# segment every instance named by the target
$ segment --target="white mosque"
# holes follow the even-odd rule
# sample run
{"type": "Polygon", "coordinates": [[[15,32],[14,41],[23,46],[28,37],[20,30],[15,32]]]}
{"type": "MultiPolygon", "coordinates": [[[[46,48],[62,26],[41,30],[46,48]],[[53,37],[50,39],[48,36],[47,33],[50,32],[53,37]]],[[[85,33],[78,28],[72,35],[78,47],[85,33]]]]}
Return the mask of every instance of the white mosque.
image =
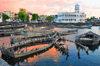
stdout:
{"type": "Polygon", "coordinates": [[[75,12],[64,12],[58,13],[58,15],[56,16],[58,16],[56,20],[57,23],[85,23],[86,18],[86,14],[84,12],[80,12],[80,5],[77,3],[75,6],[75,12]]]}

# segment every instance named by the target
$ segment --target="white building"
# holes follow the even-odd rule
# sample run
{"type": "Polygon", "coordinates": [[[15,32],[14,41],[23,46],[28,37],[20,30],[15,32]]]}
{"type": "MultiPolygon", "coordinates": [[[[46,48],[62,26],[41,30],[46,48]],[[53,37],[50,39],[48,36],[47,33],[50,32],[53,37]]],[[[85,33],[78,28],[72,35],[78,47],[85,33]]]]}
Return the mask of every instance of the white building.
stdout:
{"type": "Polygon", "coordinates": [[[2,13],[0,13],[0,23],[3,22],[2,13]]]}
{"type": "Polygon", "coordinates": [[[84,23],[86,19],[86,14],[84,12],[80,12],[80,5],[77,3],[75,6],[75,12],[64,12],[58,13],[58,15],[56,16],[58,16],[56,20],[57,23],[80,23],[78,22],[84,23]]]}
{"type": "Polygon", "coordinates": [[[11,14],[11,11],[4,11],[4,14],[8,15],[10,18],[11,14]]]}

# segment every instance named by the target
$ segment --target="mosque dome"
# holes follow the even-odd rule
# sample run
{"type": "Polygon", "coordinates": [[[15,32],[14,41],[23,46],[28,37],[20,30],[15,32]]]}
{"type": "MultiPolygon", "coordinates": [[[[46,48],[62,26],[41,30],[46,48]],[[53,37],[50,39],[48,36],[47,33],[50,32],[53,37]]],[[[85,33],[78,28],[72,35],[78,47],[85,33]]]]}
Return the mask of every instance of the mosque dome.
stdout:
{"type": "Polygon", "coordinates": [[[77,2],[75,6],[80,6],[77,2]]]}

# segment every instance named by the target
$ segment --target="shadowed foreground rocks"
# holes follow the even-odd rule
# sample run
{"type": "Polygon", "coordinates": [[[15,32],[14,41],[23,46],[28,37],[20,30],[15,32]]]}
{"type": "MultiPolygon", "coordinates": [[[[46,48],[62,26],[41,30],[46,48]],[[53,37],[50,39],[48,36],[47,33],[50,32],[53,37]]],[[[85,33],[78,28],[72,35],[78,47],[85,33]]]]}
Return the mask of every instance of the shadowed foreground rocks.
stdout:
{"type": "Polygon", "coordinates": [[[0,66],[10,66],[7,62],[0,58],[0,66]]]}

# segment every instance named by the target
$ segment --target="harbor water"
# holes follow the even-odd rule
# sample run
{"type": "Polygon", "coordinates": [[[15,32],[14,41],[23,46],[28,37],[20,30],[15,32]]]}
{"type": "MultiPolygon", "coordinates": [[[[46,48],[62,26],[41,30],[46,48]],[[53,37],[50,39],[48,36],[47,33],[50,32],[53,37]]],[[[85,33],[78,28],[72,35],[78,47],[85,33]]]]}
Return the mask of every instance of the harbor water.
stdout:
{"type": "MultiPolygon", "coordinates": [[[[16,61],[16,58],[15,60],[9,59],[11,60],[6,60],[8,64],[10,64],[12,66],[100,66],[100,45],[91,46],[87,46],[88,50],[89,48],[89,53],[87,54],[81,47],[79,52],[78,53],[78,48],[76,44],[68,41],[61,41],[61,43],[63,43],[65,48],[69,47],[68,48],[68,54],[64,53],[61,51],[60,51],[54,46],[49,49],[48,50],[35,55],[31,55],[16,61]]],[[[73,29],[69,28],[71,29],[67,28],[54,28],[54,30],[59,31],[64,30],[62,31],[73,30],[78,30],[78,32],[77,33],[72,35],[68,35],[64,36],[64,38],[70,40],[75,41],[76,36],[77,36],[83,33],[90,31],[92,31],[99,35],[100,35],[100,31],[99,27],[94,27],[96,26],[92,27],[91,29],[73,29]]],[[[10,44],[10,38],[8,37],[1,37],[0,40],[0,44],[2,47],[3,42],[4,43],[8,45],[10,44]]],[[[49,44],[41,44],[36,46],[32,46],[27,49],[29,50],[34,49],[46,46],[49,44]]],[[[0,53],[1,58],[2,58],[2,54],[0,53]]],[[[24,50],[23,48],[22,50],[24,50]]]]}

